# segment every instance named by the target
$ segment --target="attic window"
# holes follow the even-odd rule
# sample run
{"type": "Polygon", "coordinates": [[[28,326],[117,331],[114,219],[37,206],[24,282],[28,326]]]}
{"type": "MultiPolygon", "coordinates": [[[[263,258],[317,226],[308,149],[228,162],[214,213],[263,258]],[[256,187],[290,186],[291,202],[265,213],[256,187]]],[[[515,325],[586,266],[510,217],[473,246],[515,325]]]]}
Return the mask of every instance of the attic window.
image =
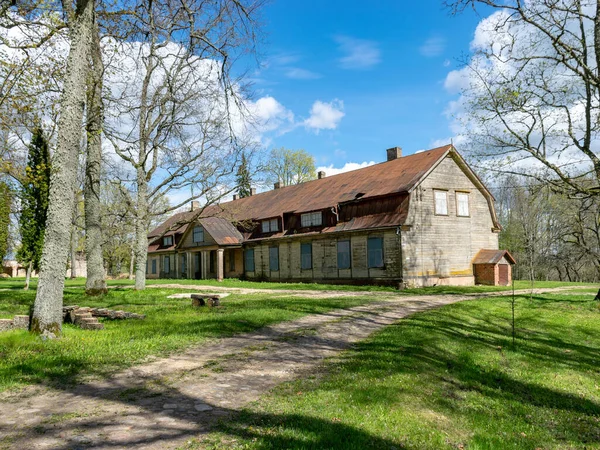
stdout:
{"type": "Polygon", "coordinates": [[[434,189],[435,211],[435,215],[448,215],[448,200],[447,191],[435,190],[434,189]]]}
{"type": "Polygon", "coordinates": [[[265,233],[278,231],[278,221],[275,217],[275,219],[265,220],[262,221],[262,232],[265,233]]]}
{"type": "Polygon", "coordinates": [[[461,217],[469,217],[469,194],[465,192],[456,192],[457,215],[461,217]]]}
{"type": "Polygon", "coordinates": [[[166,246],[171,246],[173,243],[173,237],[171,236],[167,236],[163,237],[163,245],[166,246]]]}
{"type": "Polygon", "coordinates": [[[195,226],[193,230],[193,243],[199,243],[204,242],[204,231],[203,227],[199,226],[195,226]]]}
{"type": "Polygon", "coordinates": [[[318,226],[322,225],[322,213],[323,212],[319,211],[318,212],[314,212],[302,214],[301,217],[301,226],[303,227],[307,227],[318,226]]]}

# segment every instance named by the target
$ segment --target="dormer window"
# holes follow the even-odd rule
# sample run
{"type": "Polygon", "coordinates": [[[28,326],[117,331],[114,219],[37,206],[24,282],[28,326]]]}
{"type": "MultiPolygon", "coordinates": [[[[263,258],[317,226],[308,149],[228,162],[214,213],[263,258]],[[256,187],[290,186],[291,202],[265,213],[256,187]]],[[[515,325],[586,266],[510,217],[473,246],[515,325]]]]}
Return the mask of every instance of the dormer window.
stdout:
{"type": "Polygon", "coordinates": [[[263,220],[261,224],[263,233],[275,232],[279,230],[278,224],[278,220],[275,218],[276,219],[263,220]]]}
{"type": "Polygon", "coordinates": [[[195,226],[193,230],[193,243],[199,243],[204,242],[204,231],[203,227],[199,226],[195,226]]]}
{"type": "Polygon", "coordinates": [[[163,245],[166,246],[171,246],[173,243],[173,237],[171,236],[167,236],[163,237],[163,245]]]}
{"type": "Polygon", "coordinates": [[[322,211],[307,213],[301,215],[301,227],[307,227],[322,226],[322,211]]]}

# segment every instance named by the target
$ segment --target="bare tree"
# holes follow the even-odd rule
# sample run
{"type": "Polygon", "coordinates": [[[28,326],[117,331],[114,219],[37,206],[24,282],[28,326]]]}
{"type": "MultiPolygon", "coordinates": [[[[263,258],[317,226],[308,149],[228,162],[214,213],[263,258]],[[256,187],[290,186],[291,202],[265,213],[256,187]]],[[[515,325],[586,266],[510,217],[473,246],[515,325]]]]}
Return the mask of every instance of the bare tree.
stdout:
{"type": "Polygon", "coordinates": [[[493,0],[448,0],[447,4],[456,12],[480,5],[497,11],[480,23],[474,45],[475,50],[466,67],[451,76],[455,79],[461,78],[462,95],[455,107],[457,118],[468,141],[472,156],[484,161],[488,168],[529,177],[574,196],[600,196],[600,157],[598,152],[600,126],[600,2],[581,0],[498,1],[493,0]]]}
{"type": "Polygon", "coordinates": [[[95,20],[91,48],[90,66],[88,78],[87,105],[87,147],[84,196],[85,194],[85,250],[87,265],[86,294],[91,295],[105,294],[107,290],[103,260],[102,243],[100,188],[101,163],[102,159],[102,142],[101,137],[104,117],[103,112],[103,97],[102,92],[104,69],[100,44],[100,39],[97,22],[95,20]]]}
{"type": "Polygon", "coordinates": [[[262,2],[221,0],[209,4],[197,0],[165,1],[159,2],[141,2],[136,10],[135,23],[142,32],[135,35],[140,41],[120,43],[125,50],[117,53],[125,56],[114,61],[126,71],[119,73],[121,84],[114,87],[109,109],[114,115],[105,132],[116,154],[132,167],[132,176],[129,180],[135,192],[135,267],[136,289],[144,289],[148,243],[147,236],[152,215],[151,206],[159,198],[178,193],[180,200],[168,207],[153,213],[163,215],[183,206],[191,200],[202,199],[205,205],[217,202],[221,197],[234,189],[233,183],[242,148],[245,144],[243,121],[244,110],[242,85],[231,75],[231,65],[235,57],[253,48],[255,37],[254,17],[262,2]]]}

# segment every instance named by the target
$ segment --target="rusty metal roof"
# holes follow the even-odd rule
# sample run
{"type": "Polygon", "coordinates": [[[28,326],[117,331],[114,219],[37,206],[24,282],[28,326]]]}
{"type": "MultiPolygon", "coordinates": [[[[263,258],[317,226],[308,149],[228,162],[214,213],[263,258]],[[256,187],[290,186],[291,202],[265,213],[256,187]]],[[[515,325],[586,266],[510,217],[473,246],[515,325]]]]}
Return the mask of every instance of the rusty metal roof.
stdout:
{"type": "MultiPolygon", "coordinates": [[[[235,222],[279,217],[284,213],[299,213],[320,210],[359,198],[363,200],[408,191],[443,157],[452,149],[452,144],[344,173],[273,190],[218,205],[209,206],[202,211],[201,217],[217,216],[235,222]]],[[[187,228],[187,224],[195,219],[199,211],[177,213],[150,233],[150,237],[183,232],[187,228]]],[[[365,222],[360,228],[367,228],[371,226],[365,222]]],[[[375,221],[382,219],[373,217],[375,221]]],[[[364,222],[366,218],[360,218],[364,222]]]]}
{"type": "Polygon", "coordinates": [[[473,264],[497,264],[504,256],[510,264],[514,264],[517,262],[512,255],[506,250],[481,249],[477,254],[473,260],[473,264]]]}
{"type": "Polygon", "coordinates": [[[243,236],[228,220],[218,217],[209,217],[200,219],[200,222],[208,234],[215,240],[218,245],[240,245],[243,241],[243,236]]]}

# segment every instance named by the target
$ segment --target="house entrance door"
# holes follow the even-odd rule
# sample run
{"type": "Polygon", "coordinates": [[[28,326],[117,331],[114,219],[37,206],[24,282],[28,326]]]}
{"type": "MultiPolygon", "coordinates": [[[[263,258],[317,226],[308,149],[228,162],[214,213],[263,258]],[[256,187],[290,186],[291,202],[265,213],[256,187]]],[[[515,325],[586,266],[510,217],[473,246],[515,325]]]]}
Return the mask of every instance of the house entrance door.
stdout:
{"type": "Polygon", "coordinates": [[[196,252],[195,254],[194,252],[194,278],[197,279],[201,279],[202,277],[202,273],[201,260],[202,262],[201,254],[200,252],[196,252]]]}

